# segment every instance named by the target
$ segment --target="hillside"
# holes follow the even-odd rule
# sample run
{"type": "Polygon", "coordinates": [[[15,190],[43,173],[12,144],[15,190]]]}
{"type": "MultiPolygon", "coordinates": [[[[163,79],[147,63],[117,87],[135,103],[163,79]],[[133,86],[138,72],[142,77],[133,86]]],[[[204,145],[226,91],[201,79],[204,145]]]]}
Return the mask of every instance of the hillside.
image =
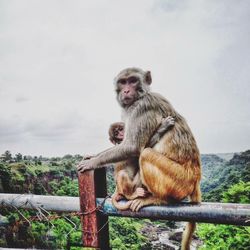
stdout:
{"type": "MultiPolygon", "coordinates": [[[[8,150],[0,158],[0,192],[13,193],[26,193],[59,195],[78,196],[78,184],[75,166],[81,159],[81,155],[66,155],[63,157],[52,157],[52,158],[24,156],[18,154],[13,157],[8,150]]],[[[205,154],[201,155],[203,170],[201,186],[204,201],[209,201],[241,202],[245,203],[249,202],[250,192],[250,150],[244,152],[235,154],[205,154]]],[[[178,249],[183,224],[179,223],[163,221],[158,222],[154,221],[123,218],[114,218],[110,217],[110,230],[111,244],[114,249],[156,249],[178,249]]],[[[2,209],[1,214],[6,218],[13,222],[8,228],[0,227],[0,247],[17,247],[56,248],[65,249],[68,243],[65,236],[72,227],[72,224],[62,218],[57,219],[53,221],[53,228],[46,222],[32,222],[31,228],[26,224],[20,224],[17,226],[16,222],[20,215],[14,210],[2,209]],[[48,237],[48,233],[53,236],[48,237]]],[[[248,233],[245,228],[229,226],[201,224],[196,232],[206,245],[201,249],[222,249],[219,242],[222,232],[227,236],[227,240],[224,239],[225,249],[244,249],[245,245],[250,244],[247,237],[243,236],[248,233]],[[231,244],[236,244],[236,248],[230,248],[231,244]]],[[[80,221],[78,217],[70,217],[77,226],[77,230],[71,233],[71,241],[72,249],[80,249],[81,239],[81,232],[80,221]]],[[[108,188],[108,193],[112,194],[114,190],[115,186],[113,179],[113,168],[109,167],[107,172],[108,188]]],[[[196,246],[202,245],[202,241],[196,237],[196,246]]],[[[27,218],[35,213],[25,211],[27,218]]]]}
{"type": "Polygon", "coordinates": [[[240,153],[234,154],[233,158],[228,161],[225,160],[216,155],[202,155],[203,176],[201,185],[203,196],[203,200],[212,201],[221,201],[222,197],[222,193],[226,190],[231,186],[240,182],[241,181],[246,182],[250,182],[250,150],[240,153]]]}

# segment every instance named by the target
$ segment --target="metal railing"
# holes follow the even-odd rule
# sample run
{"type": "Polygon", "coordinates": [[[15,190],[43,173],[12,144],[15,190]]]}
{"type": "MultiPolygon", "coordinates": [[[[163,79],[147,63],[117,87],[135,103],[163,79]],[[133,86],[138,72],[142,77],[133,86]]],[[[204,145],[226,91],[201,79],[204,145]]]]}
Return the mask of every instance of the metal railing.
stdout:
{"type": "Polygon", "coordinates": [[[110,249],[109,244],[108,216],[119,216],[139,218],[145,218],[160,219],[180,221],[192,221],[210,223],[250,226],[250,205],[246,204],[216,203],[208,203],[204,202],[199,204],[186,203],[182,203],[160,206],[151,206],[142,208],[139,212],[125,211],[119,211],[112,206],[111,199],[107,197],[106,178],[106,173],[104,168],[93,171],[88,171],[83,174],[79,175],[79,188],[80,200],[78,197],[58,196],[50,196],[27,194],[8,194],[4,193],[0,194],[0,206],[7,207],[11,207],[29,209],[39,209],[47,211],[62,212],[74,212],[81,217],[82,231],[82,239],[84,247],[90,247],[102,249],[110,249]]]}

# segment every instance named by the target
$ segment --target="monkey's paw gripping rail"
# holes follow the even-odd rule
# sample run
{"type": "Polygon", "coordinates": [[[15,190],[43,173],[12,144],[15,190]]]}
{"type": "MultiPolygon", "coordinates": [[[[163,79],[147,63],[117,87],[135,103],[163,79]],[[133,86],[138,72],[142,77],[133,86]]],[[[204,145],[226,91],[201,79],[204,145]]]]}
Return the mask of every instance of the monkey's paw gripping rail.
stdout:
{"type": "Polygon", "coordinates": [[[78,197],[56,196],[47,196],[27,194],[0,194],[0,207],[10,207],[15,208],[22,218],[29,223],[34,220],[45,220],[53,225],[50,221],[57,218],[63,217],[71,223],[73,227],[68,234],[69,235],[71,231],[76,229],[76,226],[68,217],[60,215],[50,215],[48,211],[61,212],[69,213],[72,215],[81,217],[82,231],[82,237],[83,245],[87,247],[99,248],[105,250],[110,249],[109,242],[108,216],[119,216],[139,218],[143,218],[160,219],[182,221],[192,221],[210,223],[250,226],[250,204],[207,203],[194,204],[188,203],[181,203],[162,206],[151,206],[142,208],[139,212],[123,211],[118,211],[112,206],[111,199],[107,196],[106,181],[106,173],[104,168],[93,171],[89,171],[79,175],[79,186],[80,200],[78,197]],[[18,208],[37,210],[37,214],[32,218],[27,219],[18,208]]]}

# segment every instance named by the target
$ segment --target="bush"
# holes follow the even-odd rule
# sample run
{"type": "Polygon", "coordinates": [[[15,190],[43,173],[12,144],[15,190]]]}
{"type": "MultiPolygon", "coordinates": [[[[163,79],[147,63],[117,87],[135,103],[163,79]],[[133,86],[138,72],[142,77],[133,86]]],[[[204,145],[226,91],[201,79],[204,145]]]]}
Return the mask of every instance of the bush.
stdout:
{"type": "MultiPolygon", "coordinates": [[[[200,224],[198,228],[198,234],[200,238],[204,240],[205,244],[199,249],[204,249],[211,250],[209,249],[217,250],[232,249],[243,250],[247,249],[250,245],[250,227],[245,227],[225,225],[200,224]]],[[[245,203],[250,203],[250,182],[245,182],[241,181],[241,182],[232,186],[226,191],[222,193],[223,200],[224,202],[245,203]]]]}
{"type": "Polygon", "coordinates": [[[223,202],[244,203],[245,204],[250,203],[250,182],[246,182],[246,183],[241,181],[241,182],[230,187],[227,191],[223,193],[223,202]]]}
{"type": "Polygon", "coordinates": [[[205,244],[199,249],[204,250],[212,250],[210,249],[217,250],[232,249],[243,250],[247,249],[250,245],[250,239],[249,237],[250,233],[250,229],[249,227],[245,227],[226,225],[201,224],[200,224],[198,228],[198,235],[201,239],[205,241],[205,244]]]}
{"type": "Polygon", "coordinates": [[[134,250],[141,249],[141,245],[145,244],[145,239],[142,235],[138,233],[140,228],[141,228],[141,224],[132,219],[128,218],[118,218],[110,217],[109,221],[110,225],[110,231],[111,245],[112,249],[117,250],[124,250],[129,249],[134,250]]]}

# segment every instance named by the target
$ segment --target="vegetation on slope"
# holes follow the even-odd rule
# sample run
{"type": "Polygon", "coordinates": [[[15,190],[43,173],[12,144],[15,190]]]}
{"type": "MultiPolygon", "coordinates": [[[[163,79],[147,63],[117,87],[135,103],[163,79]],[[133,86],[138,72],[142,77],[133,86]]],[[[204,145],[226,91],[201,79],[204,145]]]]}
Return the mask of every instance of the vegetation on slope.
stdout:
{"type": "MultiPolygon", "coordinates": [[[[81,155],[67,155],[61,158],[57,157],[47,158],[40,156],[39,157],[23,156],[19,154],[12,156],[10,152],[6,151],[0,158],[0,192],[11,193],[25,193],[78,196],[78,185],[75,167],[76,163],[81,159],[81,155]]],[[[22,217],[15,210],[1,209],[1,214],[9,219],[10,223],[7,227],[0,227],[0,247],[14,247],[59,248],[66,248],[68,243],[73,247],[70,249],[81,249],[81,235],[80,218],[73,216],[67,217],[77,225],[77,230],[73,231],[68,235],[73,226],[68,220],[62,217],[49,222],[33,221],[31,227],[23,220],[19,223],[16,222],[22,217]]],[[[203,200],[207,201],[226,202],[249,203],[250,191],[250,150],[239,154],[235,154],[231,160],[225,160],[216,155],[202,155],[203,171],[202,187],[203,195],[203,200]]],[[[198,228],[198,235],[203,239],[204,243],[203,249],[244,249],[250,245],[249,238],[249,229],[244,227],[202,224],[198,228]]],[[[111,244],[114,249],[150,249],[150,243],[140,234],[140,229],[143,225],[143,220],[136,220],[125,218],[114,218],[110,217],[110,230],[111,244]]],[[[111,194],[114,190],[114,186],[112,168],[110,168],[107,173],[108,179],[108,193],[111,194]]],[[[35,215],[37,211],[27,211],[23,210],[22,213],[28,218],[35,215]]]]}
{"type": "MultiPolygon", "coordinates": [[[[213,157],[212,161],[207,160],[202,163],[209,178],[205,178],[202,184],[203,196],[206,201],[224,202],[233,203],[250,203],[250,149],[240,154],[235,154],[231,160],[227,161],[213,157]],[[211,167],[215,165],[215,168],[211,167]]],[[[250,227],[245,227],[226,225],[200,224],[198,228],[198,234],[204,241],[204,245],[200,248],[208,250],[212,249],[215,250],[234,249],[241,250],[248,249],[250,245],[250,227]]]]}

